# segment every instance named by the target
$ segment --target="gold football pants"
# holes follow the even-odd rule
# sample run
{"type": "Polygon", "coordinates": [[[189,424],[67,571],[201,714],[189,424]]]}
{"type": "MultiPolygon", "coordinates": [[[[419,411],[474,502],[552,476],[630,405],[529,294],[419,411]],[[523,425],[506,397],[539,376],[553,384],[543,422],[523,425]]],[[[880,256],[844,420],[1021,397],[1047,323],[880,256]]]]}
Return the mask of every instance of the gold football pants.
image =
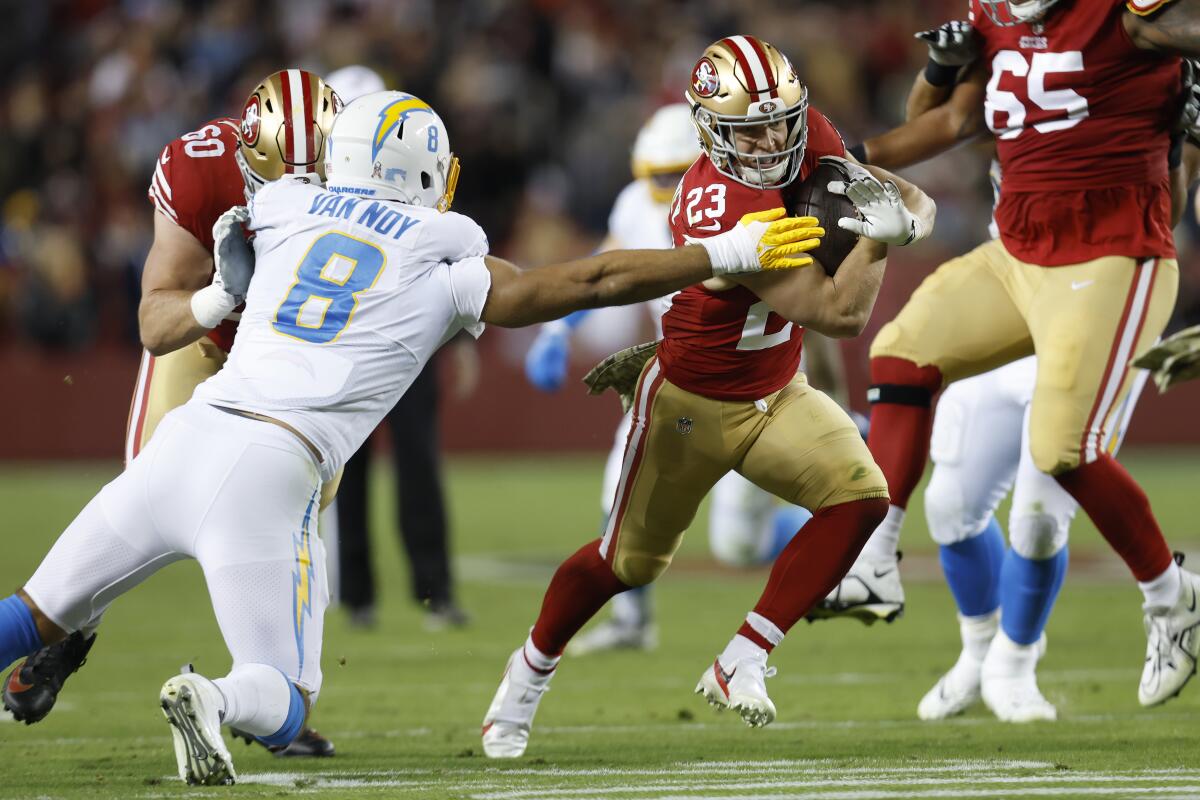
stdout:
{"type": "MultiPolygon", "coordinates": [[[[150,439],[162,418],[170,411],[186,403],[200,384],[217,373],[226,361],[228,355],[205,336],[201,339],[163,356],[154,356],[144,351],[129,415],[125,447],[125,460],[127,465],[136,456],[150,439]]],[[[323,510],[331,503],[336,493],[341,475],[340,471],[333,479],[322,486],[320,506],[323,510]]]]}
{"type": "Polygon", "coordinates": [[[601,544],[601,555],[609,561],[617,578],[631,586],[643,585],[655,579],[669,564],[703,497],[724,474],[734,469],[756,485],[786,501],[816,511],[825,507],[861,499],[887,497],[886,483],[852,420],[833,400],[808,385],[802,374],[781,390],[757,401],[721,401],[688,392],[665,380],[656,356],[643,369],[635,398],[632,422],[613,508],[601,544]]]}
{"type": "Polygon", "coordinates": [[[1041,470],[1056,475],[1093,460],[1103,451],[1104,436],[1131,385],[1130,360],[1160,337],[1172,311],[1178,287],[1178,268],[1174,259],[1108,257],[1068,266],[1042,267],[1021,262],[1009,254],[998,239],[944,264],[924,281],[897,317],[880,331],[871,346],[870,357],[893,357],[940,369],[945,383],[976,375],[1035,352],[1039,358],[1030,419],[1030,448],[1035,465],[1041,470]]]}

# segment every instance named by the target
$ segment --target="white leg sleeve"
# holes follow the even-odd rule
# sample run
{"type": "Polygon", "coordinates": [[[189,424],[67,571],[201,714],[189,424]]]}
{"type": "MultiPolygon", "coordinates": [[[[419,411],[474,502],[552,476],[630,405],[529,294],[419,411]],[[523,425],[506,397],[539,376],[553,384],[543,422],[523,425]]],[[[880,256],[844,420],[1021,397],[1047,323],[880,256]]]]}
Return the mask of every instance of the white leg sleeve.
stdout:
{"type": "Polygon", "coordinates": [[[1078,507],[1074,500],[1053,477],[1038,470],[1034,464],[1028,446],[1028,413],[1024,425],[1021,454],[1009,522],[1009,539],[1014,552],[1027,559],[1042,560],[1050,558],[1066,546],[1070,525],[1078,507]]]}
{"type": "Polygon", "coordinates": [[[1021,432],[1025,409],[1001,384],[1002,376],[995,371],[954,383],[945,391],[937,407],[931,440],[931,456],[934,463],[933,475],[925,492],[925,511],[931,536],[939,545],[949,545],[978,535],[1012,486],[1020,456],[1021,432]]]}
{"type": "Polygon", "coordinates": [[[626,413],[621,419],[614,436],[614,442],[606,461],[601,496],[601,504],[602,512],[606,517],[611,513],[618,484],[620,480],[625,448],[632,424],[631,413],[626,413]]]}
{"type": "Polygon", "coordinates": [[[226,705],[222,723],[257,736],[269,736],[279,731],[287,719],[291,704],[292,694],[287,678],[276,668],[262,664],[243,664],[236,667],[225,677],[213,680],[225,697],[226,705]]]}
{"type": "Polygon", "coordinates": [[[747,566],[762,563],[771,545],[773,536],[772,512],[776,505],[775,498],[736,472],[729,472],[717,482],[710,495],[709,537],[711,553],[719,562],[735,566],[747,566]]]}
{"type": "Polygon", "coordinates": [[[336,497],[327,507],[319,512],[318,519],[318,527],[321,539],[325,546],[325,551],[327,555],[326,569],[329,586],[330,604],[336,606],[339,594],[338,579],[340,572],[338,561],[339,547],[339,534],[337,508],[337,502],[336,497]]]}

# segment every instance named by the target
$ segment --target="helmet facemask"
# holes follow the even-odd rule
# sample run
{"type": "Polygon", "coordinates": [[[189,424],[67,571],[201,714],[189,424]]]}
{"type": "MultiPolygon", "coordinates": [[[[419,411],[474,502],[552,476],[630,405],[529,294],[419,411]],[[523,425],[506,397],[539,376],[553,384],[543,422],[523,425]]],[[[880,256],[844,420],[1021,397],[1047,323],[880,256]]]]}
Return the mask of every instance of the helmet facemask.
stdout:
{"type": "Polygon", "coordinates": [[[698,104],[693,111],[695,124],[708,144],[709,157],[718,172],[743,184],[761,190],[780,188],[791,183],[799,174],[807,144],[807,93],[805,89],[797,103],[788,108],[780,100],[772,99],[750,104],[752,113],[742,116],[720,115],[698,104]],[[742,149],[737,139],[753,138],[761,140],[766,132],[761,129],[771,125],[781,136],[781,147],[771,152],[760,152],[761,147],[750,151],[742,149]]]}

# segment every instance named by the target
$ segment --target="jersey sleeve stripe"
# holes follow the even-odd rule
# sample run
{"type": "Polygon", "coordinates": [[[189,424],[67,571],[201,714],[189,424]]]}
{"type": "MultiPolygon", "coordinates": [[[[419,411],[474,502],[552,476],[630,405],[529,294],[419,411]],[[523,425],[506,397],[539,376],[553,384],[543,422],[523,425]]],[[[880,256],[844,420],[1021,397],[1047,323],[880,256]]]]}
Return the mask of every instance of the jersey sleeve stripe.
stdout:
{"type": "Polygon", "coordinates": [[[162,163],[160,159],[156,164],[154,175],[154,182],[162,194],[169,200],[173,199],[173,194],[169,183],[162,168],[162,163]]]}
{"type": "Polygon", "coordinates": [[[1147,16],[1159,10],[1174,0],[1127,0],[1126,7],[1131,13],[1141,16],[1147,16]]]}
{"type": "Polygon", "coordinates": [[[172,220],[178,223],[178,215],[167,200],[163,197],[156,182],[151,184],[150,192],[151,198],[158,209],[172,218],[172,220]]]}

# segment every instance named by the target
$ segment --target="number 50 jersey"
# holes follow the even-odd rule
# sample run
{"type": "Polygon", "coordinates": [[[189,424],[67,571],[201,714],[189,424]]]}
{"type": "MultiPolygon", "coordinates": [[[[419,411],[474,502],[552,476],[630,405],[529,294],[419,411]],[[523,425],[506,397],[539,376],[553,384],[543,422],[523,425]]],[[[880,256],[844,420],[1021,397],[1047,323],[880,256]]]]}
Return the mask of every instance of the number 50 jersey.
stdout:
{"type": "Polygon", "coordinates": [[[439,346],[463,328],[477,336],[484,330],[480,318],[491,285],[484,259],[489,247],[482,228],[464,215],[329,191],[286,177],[257,191],[250,206],[256,265],[232,350],[223,370],[196,389],[195,398],[206,403],[264,414],[289,424],[311,441],[322,454],[321,477],[328,481],[363,442],[410,385],[439,346]]]}

